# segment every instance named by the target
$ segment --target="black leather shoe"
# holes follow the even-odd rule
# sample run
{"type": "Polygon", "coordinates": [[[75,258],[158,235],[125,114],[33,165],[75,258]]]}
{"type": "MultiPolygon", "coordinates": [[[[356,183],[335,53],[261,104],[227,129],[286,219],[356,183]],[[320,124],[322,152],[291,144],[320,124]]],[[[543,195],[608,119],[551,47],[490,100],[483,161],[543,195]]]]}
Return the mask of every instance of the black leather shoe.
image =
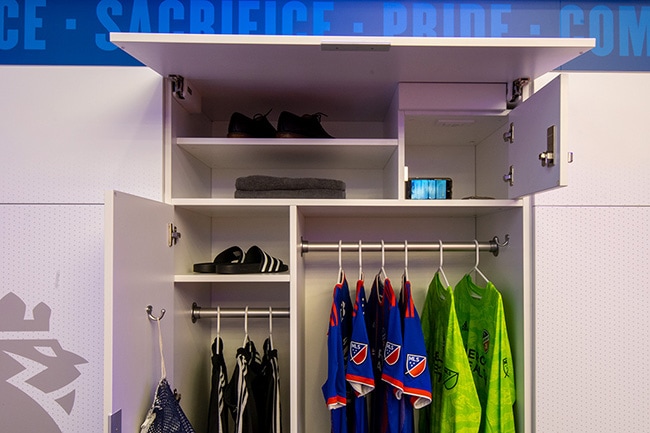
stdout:
{"type": "Polygon", "coordinates": [[[252,119],[238,112],[234,112],[231,116],[229,124],[227,137],[232,138],[272,138],[276,137],[276,130],[267,119],[267,115],[271,112],[270,111],[263,115],[258,113],[252,119]]]}
{"type": "Polygon", "coordinates": [[[282,138],[334,138],[324,130],[320,123],[323,113],[307,114],[300,116],[294,114],[283,110],[280,115],[278,121],[278,126],[277,137],[282,138]]]}

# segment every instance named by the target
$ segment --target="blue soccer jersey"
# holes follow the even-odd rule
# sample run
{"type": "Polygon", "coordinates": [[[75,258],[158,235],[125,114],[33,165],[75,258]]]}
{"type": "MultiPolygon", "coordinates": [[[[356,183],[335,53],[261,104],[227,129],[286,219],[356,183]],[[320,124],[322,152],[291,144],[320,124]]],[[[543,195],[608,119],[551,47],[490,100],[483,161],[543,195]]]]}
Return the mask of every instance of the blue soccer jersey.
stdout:
{"type": "Polygon", "coordinates": [[[346,378],[348,382],[355,391],[354,406],[355,412],[354,433],[368,433],[368,419],[366,397],[375,387],[373,370],[368,337],[364,315],[366,299],[363,279],[359,280],[357,284],[355,305],[352,314],[353,318],[352,333],[349,358],[347,363],[346,378]]]}
{"type": "Polygon", "coordinates": [[[401,406],[399,423],[400,433],[411,433],[415,432],[414,408],[419,409],[431,404],[431,382],[426,353],[426,349],[419,316],[413,301],[411,291],[411,283],[403,278],[399,306],[401,315],[403,336],[403,364],[404,368],[403,395],[400,402],[401,406]]]}
{"type": "Polygon", "coordinates": [[[389,385],[380,379],[383,365],[383,350],[386,340],[386,330],[384,324],[383,301],[383,279],[376,276],[373,281],[372,287],[368,297],[365,312],[366,327],[369,338],[371,362],[372,362],[375,387],[374,391],[368,395],[371,416],[369,418],[369,429],[370,433],[382,433],[386,431],[387,427],[388,419],[385,407],[386,396],[389,385]]]}
{"type": "Polygon", "coordinates": [[[374,389],[374,376],[372,366],[372,360],[370,354],[369,340],[364,317],[365,305],[365,292],[363,280],[357,282],[356,298],[353,312],[352,335],[350,345],[350,351],[346,374],[346,378],[354,390],[357,396],[364,396],[374,389]]]}
{"type": "Polygon", "coordinates": [[[343,275],[340,283],[335,286],[330,314],[327,343],[328,347],[328,377],[322,389],[325,400],[331,414],[331,433],[347,433],[347,388],[345,374],[345,355],[348,351],[351,326],[351,303],[347,281],[343,275]]]}
{"type": "Polygon", "coordinates": [[[414,408],[419,409],[431,403],[431,383],[423,334],[420,319],[411,294],[411,283],[408,281],[404,281],[401,293],[400,308],[402,315],[403,337],[403,351],[405,355],[405,371],[403,385],[403,393],[409,395],[414,408]]]}
{"type": "Polygon", "coordinates": [[[400,409],[400,398],[402,397],[404,376],[404,362],[402,346],[402,335],[400,315],[396,297],[390,281],[387,277],[384,282],[383,299],[383,307],[386,331],[386,343],[384,347],[382,374],[381,379],[390,385],[386,393],[386,404],[385,408],[388,421],[385,433],[399,433],[400,409]]]}

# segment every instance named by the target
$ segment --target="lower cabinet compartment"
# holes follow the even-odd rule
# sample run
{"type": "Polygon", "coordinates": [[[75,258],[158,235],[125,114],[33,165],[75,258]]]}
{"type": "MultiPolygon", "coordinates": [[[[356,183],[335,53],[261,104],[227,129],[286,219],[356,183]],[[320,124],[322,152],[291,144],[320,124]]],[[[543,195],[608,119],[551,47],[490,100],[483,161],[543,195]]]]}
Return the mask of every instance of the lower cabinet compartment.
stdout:
{"type": "Polygon", "coordinates": [[[346,205],[319,202],[295,204],[287,203],[227,206],[170,206],[116,193],[109,205],[117,209],[109,222],[117,227],[109,234],[115,245],[108,250],[107,304],[114,313],[106,343],[112,347],[109,365],[113,370],[108,380],[112,394],[107,414],[122,408],[125,429],[138,428],[151,402],[153,390],[160,376],[155,322],[148,320],[143,308],[150,303],[156,312],[163,308],[169,311],[161,321],[164,337],[164,350],[169,383],[182,394],[181,405],[197,431],[206,431],[211,383],[211,345],[218,333],[223,340],[229,380],[234,370],[235,356],[247,333],[261,354],[264,340],[272,333],[280,364],[282,427],[286,432],[330,432],[330,419],[321,388],[327,378],[327,336],[333,289],[341,267],[345,272],[353,300],[360,270],[358,249],[349,247],[362,241],[361,263],[367,292],[382,265],[398,296],[402,275],[407,267],[416,309],[421,310],[428,286],[440,264],[440,252],[435,248],[420,248],[418,244],[464,244],[460,251],[444,250],[444,270],[452,286],[476,266],[475,240],[485,246],[497,235],[501,244],[498,255],[482,250],[478,253],[479,268],[502,294],[512,353],[517,396],[514,409],[518,432],[530,432],[532,386],[530,269],[525,259],[530,251],[529,203],[525,200],[430,203],[403,201],[386,201],[376,204],[361,203],[346,205]],[[221,251],[236,244],[244,250],[254,244],[288,264],[287,272],[268,274],[200,274],[192,272],[192,263],[210,261],[221,251]],[[181,235],[174,246],[168,246],[164,235],[170,219],[181,235]],[[146,216],[147,212],[159,213],[164,209],[168,214],[154,221],[146,216]],[[372,246],[382,241],[391,246],[383,253],[372,246]],[[335,248],[309,250],[309,245],[327,244],[335,248]],[[198,318],[192,312],[197,307],[211,313],[198,318]],[[140,220],[135,233],[129,233],[131,219],[140,220]],[[225,315],[218,321],[214,315],[215,308],[223,309],[225,315]],[[267,309],[283,312],[269,321],[267,309]],[[349,246],[339,254],[336,247],[339,241],[349,246]],[[247,306],[253,313],[246,322],[245,311],[247,306]],[[124,216],[117,215],[122,207],[129,208],[124,216]],[[154,250],[164,257],[151,260],[154,250]]]}
{"type": "MultiPolygon", "coordinates": [[[[228,386],[235,387],[237,383],[232,381],[236,367],[238,350],[250,339],[261,361],[264,355],[265,340],[270,339],[277,354],[279,370],[281,421],[283,427],[288,431],[293,410],[290,399],[293,378],[290,373],[292,352],[290,339],[289,284],[285,282],[215,282],[211,283],[176,283],[177,298],[183,299],[184,318],[177,324],[179,335],[185,335],[178,343],[187,356],[177,356],[175,375],[177,382],[183,383],[183,406],[196,431],[207,431],[212,374],[212,346],[218,336],[224,343],[221,352],[226,366],[228,386]],[[193,340],[193,349],[183,346],[187,338],[193,340]]],[[[235,420],[228,414],[231,432],[235,420]]],[[[257,396],[250,396],[249,401],[252,405],[257,396]]],[[[251,375],[260,373],[254,370],[251,375]]]]}
{"type": "MultiPolygon", "coordinates": [[[[518,208],[476,216],[469,213],[464,216],[443,216],[431,211],[429,215],[410,216],[408,210],[400,215],[382,214],[383,209],[366,210],[359,215],[341,216],[313,215],[309,209],[298,208],[300,235],[311,245],[322,243],[336,245],[340,240],[348,247],[339,254],[336,248],[305,252],[297,260],[302,276],[298,283],[297,295],[300,300],[301,325],[304,329],[304,337],[297,355],[304,366],[304,381],[301,388],[304,411],[300,415],[299,431],[329,432],[330,420],[321,389],[327,377],[327,331],[333,290],[339,275],[339,265],[345,272],[353,304],[356,284],[360,274],[360,252],[351,250],[349,246],[360,241],[362,246],[361,261],[367,299],[373,280],[383,267],[398,297],[401,289],[402,276],[407,269],[416,308],[421,313],[428,287],[440,263],[440,256],[437,250],[421,251],[414,246],[420,243],[471,243],[476,239],[482,243],[496,236],[510,235],[508,245],[500,248],[497,256],[487,252],[479,252],[479,268],[502,294],[514,365],[517,399],[513,409],[518,432],[531,431],[526,425],[530,423],[530,403],[525,378],[530,372],[530,326],[528,289],[523,262],[525,239],[522,208],[518,208]],[[374,246],[382,241],[393,246],[382,254],[374,246]],[[363,243],[367,245],[373,244],[373,251],[363,251],[363,243]],[[399,250],[395,244],[405,243],[407,248],[399,250]]],[[[452,287],[476,265],[476,252],[470,251],[443,251],[444,270],[452,287]]],[[[472,273],[477,284],[483,285],[479,277],[472,273]]]]}

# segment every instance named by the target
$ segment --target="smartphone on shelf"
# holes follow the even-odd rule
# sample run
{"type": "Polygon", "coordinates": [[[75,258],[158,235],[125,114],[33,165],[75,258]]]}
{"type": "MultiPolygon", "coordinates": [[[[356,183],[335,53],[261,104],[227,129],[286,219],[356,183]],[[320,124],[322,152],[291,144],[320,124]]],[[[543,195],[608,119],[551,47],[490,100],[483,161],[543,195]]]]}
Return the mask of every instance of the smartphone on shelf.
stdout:
{"type": "Polygon", "coordinates": [[[419,200],[442,199],[452,199],[452,178],[408,178],[406,190],[406,198],[409,199],[419,200]]]}

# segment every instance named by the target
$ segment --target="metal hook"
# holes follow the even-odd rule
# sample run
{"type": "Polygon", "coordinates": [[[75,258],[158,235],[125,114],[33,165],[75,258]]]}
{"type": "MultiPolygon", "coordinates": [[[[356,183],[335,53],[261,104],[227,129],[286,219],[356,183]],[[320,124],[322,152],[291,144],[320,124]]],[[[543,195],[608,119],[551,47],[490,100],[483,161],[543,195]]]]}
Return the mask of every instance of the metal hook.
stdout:
{"type": "Polygon", "coordinates": [[[505,234],[504,239],[505,237],[505,241],[502,244],[500,241],[498,236],[494,236],[492,240],[492,241],[496,243],[499,248],[502,247],[504,247],[508,245],[510,240],[510,236],[509,234],[505,234]]]}
{"type": "Polygon", "coordinates": [[[161,309],[160,314],[161,315],[157,317],[152,314],[153,308],[151,304],[146,307],[146,311],[150,320],[155,321],[160,321],[164,316],[166,312],[166,310],[165,309],[161,309]]]}

